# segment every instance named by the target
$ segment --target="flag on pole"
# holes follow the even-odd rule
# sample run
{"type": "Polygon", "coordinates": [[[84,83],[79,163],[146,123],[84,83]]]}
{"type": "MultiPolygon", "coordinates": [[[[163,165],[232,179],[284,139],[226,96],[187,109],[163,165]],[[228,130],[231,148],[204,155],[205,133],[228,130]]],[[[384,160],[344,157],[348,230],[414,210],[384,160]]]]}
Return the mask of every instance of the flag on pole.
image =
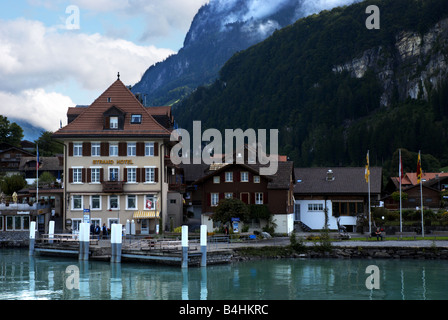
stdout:
{"type": "Polygon", "coordinates": [[[37,149],[36,164],[36,171],[38,171],[39,167],[39,150],[37,145],[37,149]]]}
{"type": "Polygon", "coordinates": [[[418,157],[417,170],[416,174],[417,176],[417,182],[420,183],[422,178],[421,160],[420,152],[419,151],[418,157]]]}
{"type": "Polygon", "coordinates": [[[365,168],[365,177],[366,183],[369,183],[370,176],[369,159],[369,150],[367,153],[366,160],[367,160],[365,168]]]}

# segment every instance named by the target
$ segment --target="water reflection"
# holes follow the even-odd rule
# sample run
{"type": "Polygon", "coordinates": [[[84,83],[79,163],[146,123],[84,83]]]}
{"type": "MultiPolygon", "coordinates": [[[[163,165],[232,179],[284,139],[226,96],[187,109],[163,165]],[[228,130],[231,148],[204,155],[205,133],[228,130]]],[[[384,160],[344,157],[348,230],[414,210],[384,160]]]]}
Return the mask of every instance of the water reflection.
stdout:
{"type": "Polygon", "coordinates": [[[27,251],[15,250],[0,250],[0,299],[58,299],[77,300],[82,299],[117,300],[121,299],[174,300],[217,300],[262,299],[266,300],[317,299],[368,299],[421,300],[446,299],[448,295],[448,281],[445,276],[448,265],[448,261],[353,260],[288,260],[260,261],[199,268],[182,269],[178,267],[170,267],[141,264],[97,262],[68,259],[40,257],[29,257],[27,251]],[[380,289],[367,290],[365,283],[368,276],[365,272],[368,265],[377,265],[380,271],[379,275],[380,289]],[[70,265],[79,269],[77,288],[66,284],[69,277],[75,277],[75,273],[65,272],[70,265]]]}

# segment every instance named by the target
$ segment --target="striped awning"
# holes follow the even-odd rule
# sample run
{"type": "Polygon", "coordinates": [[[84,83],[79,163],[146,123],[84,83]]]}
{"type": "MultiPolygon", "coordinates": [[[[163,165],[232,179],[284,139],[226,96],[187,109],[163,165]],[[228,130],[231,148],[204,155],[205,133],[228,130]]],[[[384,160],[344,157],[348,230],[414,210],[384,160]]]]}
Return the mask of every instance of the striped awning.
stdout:
{"type": "Polygon", "coordinates": [[[135,211],[133,215],[133,219],[152,219],[159,218],[159,211],[151,210],[149,211],[135,211]]]}

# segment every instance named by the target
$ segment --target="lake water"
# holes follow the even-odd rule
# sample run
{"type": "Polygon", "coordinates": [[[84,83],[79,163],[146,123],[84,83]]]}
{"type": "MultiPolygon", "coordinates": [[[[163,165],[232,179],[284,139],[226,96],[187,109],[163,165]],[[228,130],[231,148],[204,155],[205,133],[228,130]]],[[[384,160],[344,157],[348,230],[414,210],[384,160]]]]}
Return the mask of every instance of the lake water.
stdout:
{"type": "Polygon", "coordinates": [[[55,300],[83,300],[87,299],[102,300],[120,299],[127,300],[300,300],[330,300],[334,299],[365,300],[435,300],[448,298],[448,261],[402,260],[370,260],[296,259],[255,261],[183,270],[179,267],[172,267],[133,263],[112,264],[108,262],[81,262],[76,259],[52,258],[39,256],[29,257],[28,250],[8,249],[0,249],[0,300],[36,300],[40,299],[55,300]],[[371,289],[366,288],[366,281],[370,274],[366,273],[366,268],[371,265],[375,266],[375,286],[371,289]]]}

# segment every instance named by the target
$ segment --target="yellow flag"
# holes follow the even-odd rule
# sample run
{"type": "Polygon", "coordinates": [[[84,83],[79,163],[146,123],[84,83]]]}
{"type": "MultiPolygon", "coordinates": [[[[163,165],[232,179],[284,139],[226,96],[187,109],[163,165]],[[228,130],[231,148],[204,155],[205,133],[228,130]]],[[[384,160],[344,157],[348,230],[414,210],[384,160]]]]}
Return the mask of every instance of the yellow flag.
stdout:
{"type": "Polygon", "coordinates": [[[369,150],[366,157],[367,162],[365,168],[365,177],[366,183],[368,183],[370,178],[369,160],[369,150]]]}

